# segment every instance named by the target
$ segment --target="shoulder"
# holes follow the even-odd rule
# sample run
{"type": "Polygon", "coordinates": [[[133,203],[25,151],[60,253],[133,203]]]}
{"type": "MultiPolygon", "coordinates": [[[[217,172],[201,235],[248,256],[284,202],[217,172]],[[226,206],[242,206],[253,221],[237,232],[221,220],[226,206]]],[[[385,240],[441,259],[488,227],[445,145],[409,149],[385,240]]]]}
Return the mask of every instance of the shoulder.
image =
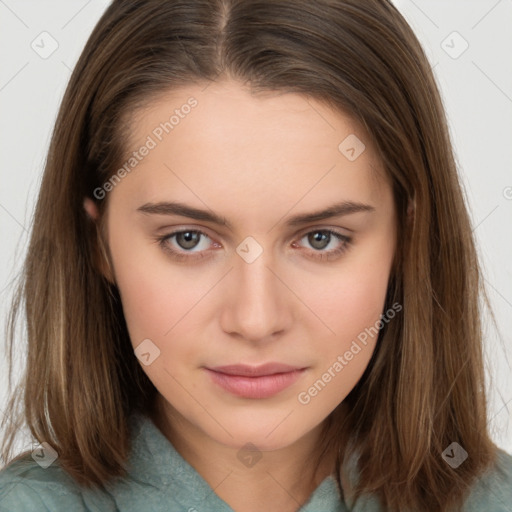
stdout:
{"type": "MultiPolygon", "coordinates": [[[[126,462],[125,474],[106,481],[100,488],[83,486],[76,482],[66,470],[60,465],[58,456],[51,464],[43,464],[37,459],[38,453],[25,452],[0,470],[0,512],[99,512],[125,512],[145,510],[173,512],[181,512],[194,509],[189,505],[197,504],[196,510],[201,510],[206,498],[211,502],[215,499],[208,484],[197,475],[191,467],[186,464],[168,441],[147,418],[139,415],[132,418],[131,426],[132,446],[126,462]],[[203,495],[197,496],[200,487],[203,495]]],[[[216,510],[231,510],[217,506],[216,510]]]]}
{"type": "Polygon", "coordinates": [[[56,463],[45,468],[36,463],[29,453],[25,453],[10,463],[0,471],[0,512],[18,512],[67,511],[72,510],[78,512],[87,511],[79,487],[69,475],[56,463]]]}
{"type": "Polygon", "coordinates": [[[465,503],[464,512],[479,512],[483,510],[487,512],[510,512],[512,509],[512,456],[503,450],[498,448],[496,463],[482,475],[472,489],[470,494],[465,503]]]}

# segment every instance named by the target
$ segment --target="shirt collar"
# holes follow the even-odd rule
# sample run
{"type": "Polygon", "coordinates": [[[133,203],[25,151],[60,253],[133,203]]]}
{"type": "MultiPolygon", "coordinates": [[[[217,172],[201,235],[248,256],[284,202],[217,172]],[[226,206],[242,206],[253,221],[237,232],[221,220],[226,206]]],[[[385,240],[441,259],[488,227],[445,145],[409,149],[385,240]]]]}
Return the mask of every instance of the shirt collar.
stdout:
{"type": "MultiPolygon", "coordinates": [[[[186,510],[191,507],[214,510],[221,512],[233,512],[230,506],[221,499],[199,473],[178,453],[172,444],[163,434],[148,416],[141,414],[134,414],[131,418],[132,448],[127,467],[129,477],[138,481],[142,481],[157,487],[186,510]]],[[[336,482],[332,475],[323,480],[300,510],[304,512],[348,512],[340,496],[336,482]]]]}

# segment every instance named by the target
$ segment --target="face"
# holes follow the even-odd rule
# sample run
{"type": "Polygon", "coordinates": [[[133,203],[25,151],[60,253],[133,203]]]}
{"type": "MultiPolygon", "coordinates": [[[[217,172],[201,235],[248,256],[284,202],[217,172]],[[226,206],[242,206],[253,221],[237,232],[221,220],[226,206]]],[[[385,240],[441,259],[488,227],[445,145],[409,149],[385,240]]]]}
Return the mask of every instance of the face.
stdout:
{"type": "Polygon", "coordinates": [[[127,166],[117,181],[103,188],[108,191],[107,231],[115,281],[118,287],[133,347],[171,417],[187,427],[225,445],[239,447],[250,441],[264,451],[287,446],[316,429],[354,387],[368,364],[376,343],[375,327],[382,313],[395,246],[395,214],[392,193],[366,133],[351,119],[301,95],[275,93],[257,97],[235,82],[224,82],[206,87],[192,86],[170,92],[131,118],[132,134],[127,166]]]}

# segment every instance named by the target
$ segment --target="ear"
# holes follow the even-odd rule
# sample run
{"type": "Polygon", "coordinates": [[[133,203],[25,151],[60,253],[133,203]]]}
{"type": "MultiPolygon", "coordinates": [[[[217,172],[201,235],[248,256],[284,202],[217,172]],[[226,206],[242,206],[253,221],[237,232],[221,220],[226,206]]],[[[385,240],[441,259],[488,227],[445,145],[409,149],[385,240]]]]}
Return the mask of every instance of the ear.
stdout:
{"type": "Polygon", "coordinates": [[[92,241],[94,253],[94,263],[96,268],[111,284],[116,285],[111,263],[104,245],[103,238],[100,232],[99,225],[100,215],[96,203],[90,198],[86,197],[83,203],[83,207],[91,221],[95,224],[96,237],[92,241]]]}
{"type": "Polygon", "coordinates": [[[412,222],[415,212],[415,203],[414,199],[409,199],[407,209],[407,219],[408,223],[412,222]]]}
{"type": "Polygon", "coordinates": [[[85,210],[91,219],[96,222],[99,218],[99,213],[96,205],[93,200],[87,197],[85,197],[83,205],[85,210]]]}

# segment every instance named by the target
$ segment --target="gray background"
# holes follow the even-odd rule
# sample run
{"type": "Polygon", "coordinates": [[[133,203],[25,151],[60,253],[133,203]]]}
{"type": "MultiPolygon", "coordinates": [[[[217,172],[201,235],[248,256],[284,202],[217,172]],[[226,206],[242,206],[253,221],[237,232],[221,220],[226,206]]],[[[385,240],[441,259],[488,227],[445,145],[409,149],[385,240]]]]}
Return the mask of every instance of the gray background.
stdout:
{"type": "MultiPolygon", "coordinates": [[[[497,320],[497,328],[491,323],[489,315],[485,316],[487,369],[491,415],[490,426],[495,443],[512,453],[512,429],[511,425],[512,391],[511,359],[512,349],[512,106],[512,0],[394,0],[396,4],[414,29],[426,51],[441,88],[460,170],[465,186],[475,233],[484,270],[485,281],[497,320]]],[[[89,35],[108,3],[103,0],[76,1],[0,0],[0,113],[0,328],[4,327],[14,279],[18,272],[25,253],[32,212],[39,186],[47,149],[58,106],[73,67],[89,35]]],[[[5,408],[7,392],[6,365],[2,331],[0,351],[0,416],[5,408]]],[[[22,344],[15,351],[21,367],[24,349],[22,344]]],[[[20,449],[30,444],[21,442],[20,449]]]]}

